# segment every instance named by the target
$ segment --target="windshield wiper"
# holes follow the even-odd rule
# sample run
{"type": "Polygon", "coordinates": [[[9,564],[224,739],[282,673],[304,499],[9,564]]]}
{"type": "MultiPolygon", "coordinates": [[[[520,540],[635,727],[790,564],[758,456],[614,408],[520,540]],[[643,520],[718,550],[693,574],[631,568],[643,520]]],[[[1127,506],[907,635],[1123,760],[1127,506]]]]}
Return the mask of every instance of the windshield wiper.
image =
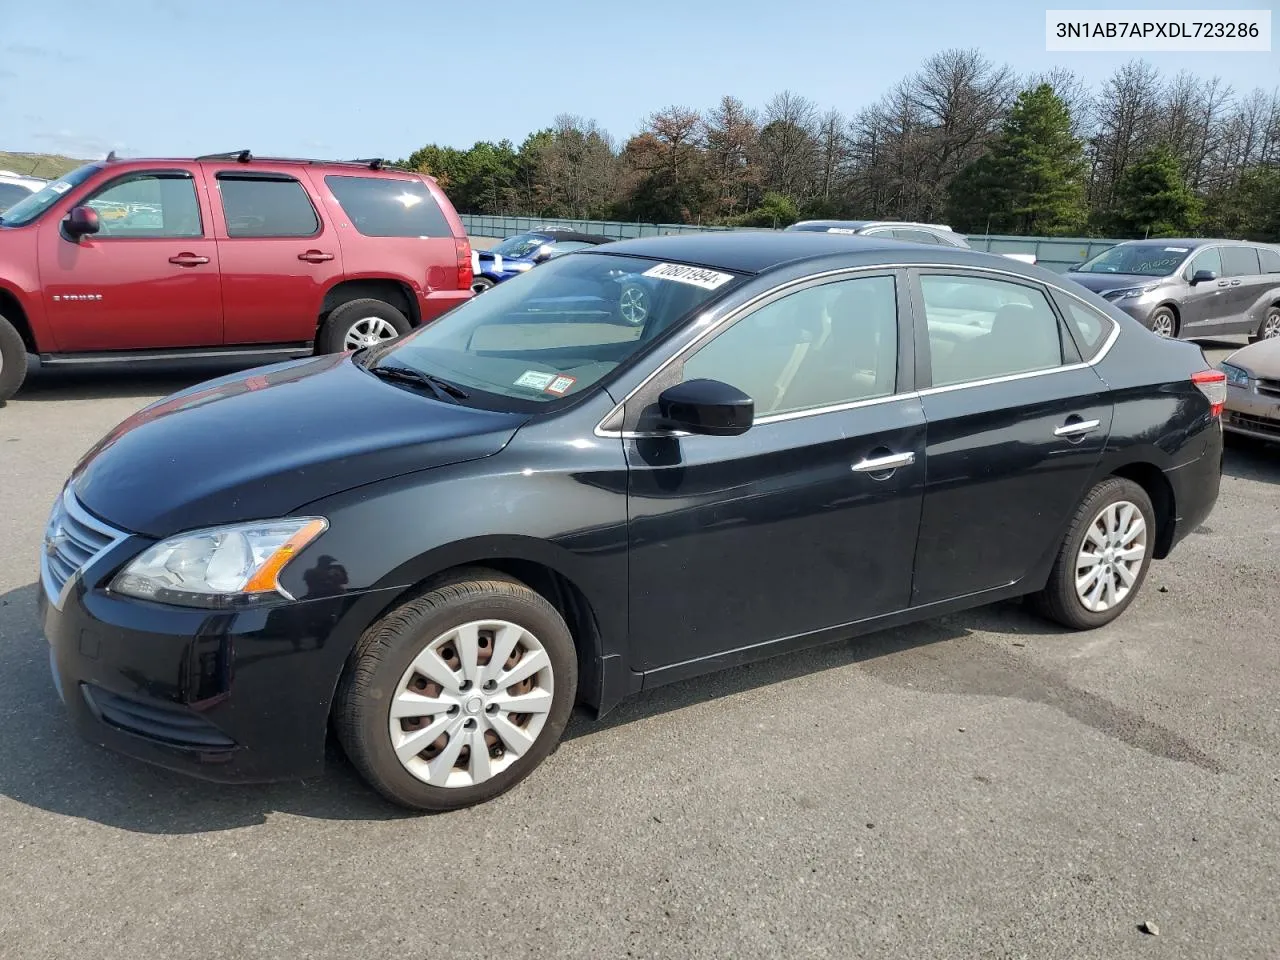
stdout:
{"type": "Polygon", "coordinates": [[[455,402],[468,399],[470,395],[467,391],[444,379],[431,374],[427,374],[407,366],[381,364],[365,367],[369,372],[383,379],[426,386],[437,398],[455,402]]]}

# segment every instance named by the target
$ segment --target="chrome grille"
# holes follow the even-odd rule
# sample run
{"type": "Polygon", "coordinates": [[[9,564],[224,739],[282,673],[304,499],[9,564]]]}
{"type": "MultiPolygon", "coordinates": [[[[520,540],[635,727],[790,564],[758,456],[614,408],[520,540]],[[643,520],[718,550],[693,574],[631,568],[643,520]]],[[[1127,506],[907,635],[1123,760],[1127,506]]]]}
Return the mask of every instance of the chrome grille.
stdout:
{"type": "Polygon", "coordinates": [[[42,548],[41,569],[42,580],[49,598],[56,608],[61,608],[68,584],[88,563],[125,538],[126,534],[111,527],[91,515],[81,507],[69,485],[54,506],[47,524],[42,548]]]}
{"type": "Polygon", "coordinates": [[[1272,396],[1280,396],[1280,380],[1272,379],[1257,379],[1257,389],[1259,393],[1272,396]]]}

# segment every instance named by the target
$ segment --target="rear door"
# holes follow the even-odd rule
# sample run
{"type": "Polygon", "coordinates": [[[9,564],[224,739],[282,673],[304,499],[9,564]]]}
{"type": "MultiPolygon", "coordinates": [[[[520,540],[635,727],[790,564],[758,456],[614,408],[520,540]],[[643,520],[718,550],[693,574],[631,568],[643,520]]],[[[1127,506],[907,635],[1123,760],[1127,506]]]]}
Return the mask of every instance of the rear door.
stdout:
{"type": "Polygon", "coordinates": [[[232,163],[205,163],[214,212],[222,276],[225,340],[228,345],[291,344],[314,340],[325,292],[343,277],[343,257],[336,230],[321,217],[304,182],[292,172],[232,163]]]}
{"type": "Polygon", "coordinates": [[[1080,502],[1109,435],[1113,407],[1107,387],[1092,368],[1080,362],[1079,348],[1058,317],[1045,288],[1029,280],[976,270],[913,270],[913,293],[922,322],[916,325],[923,411],[927,422],[926,483],[912,593],[912,605],[923,605],[993,590],[1020,581],[1057,543],[1061,530],[1080,502]]]}
{"type": "Polygon", "coordinates": [[[1206,329],[1205,333],[1230,334],[1248,332],[1256,325],[1251,313],[1253,305],[1270,281],[1262,271],[1257,248],[1241,244],[1225,246],[1221,250],[1224,272],[1229,284],[1226,301],[1228,310],[1216,325],[1206,329]]]}

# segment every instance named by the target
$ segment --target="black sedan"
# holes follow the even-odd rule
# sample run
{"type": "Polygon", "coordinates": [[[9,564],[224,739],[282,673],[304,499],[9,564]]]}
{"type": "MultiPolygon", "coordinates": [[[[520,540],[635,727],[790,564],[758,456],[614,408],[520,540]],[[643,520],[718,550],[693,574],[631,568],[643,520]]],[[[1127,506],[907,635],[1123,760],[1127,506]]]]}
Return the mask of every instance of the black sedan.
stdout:
{"type": "Polygon", "coordinates": [[[90,739],[136,757],[213,779],[243,782],[317,774],[330,728],[369,783],[409,808],[448,810],[492,798],[521,780],[555,747],[576,702],[603,713],[642,688],[1019,595],[1066,628],[1100,627],[1131,605],[1150,567],[1207,517],[1219,492],[1225,383],[1194,344],[1158,338],[1108,303],[1046,271],[985,254],[858,237],[748,232],[635,240],[567,255],[502,285],[397,341],[215,380],[145,408],[107,436],[77,466],[51,515],[43,548],[41,612],[55,683],[77,728],[90,739]],[[642,285],[648,297],[643,323],[619,316],[623,291],[642,285]]]}

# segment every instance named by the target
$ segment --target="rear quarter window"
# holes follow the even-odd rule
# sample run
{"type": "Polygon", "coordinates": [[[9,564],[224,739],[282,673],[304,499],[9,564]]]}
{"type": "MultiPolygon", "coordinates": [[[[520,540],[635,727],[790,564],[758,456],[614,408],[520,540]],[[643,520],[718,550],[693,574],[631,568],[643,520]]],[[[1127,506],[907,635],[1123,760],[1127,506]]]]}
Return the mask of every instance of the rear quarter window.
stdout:
{"type": "Polygon", "coordinates": [[[353,176],[327,175],[325,181],[354,228],[363,235],[373,237],[453,237],[448,221],[431,192],[422,181],[353,176]]]}
{"type": "Polygon", "coordinates": [[[1261,272],[1269,274],[1280,273],[1280,252],[1269,248],[1260,248],[1258,250],[1260,260],[1261,272]]]}
{"type": "Polygon", "coordinates": [[[1058,295],[1058,302],[1064,313],[1076,341],[1084,358],[1092,358],[1101,347],[1113,326],[1114,322],[1070,297],[1058,295]]]}

